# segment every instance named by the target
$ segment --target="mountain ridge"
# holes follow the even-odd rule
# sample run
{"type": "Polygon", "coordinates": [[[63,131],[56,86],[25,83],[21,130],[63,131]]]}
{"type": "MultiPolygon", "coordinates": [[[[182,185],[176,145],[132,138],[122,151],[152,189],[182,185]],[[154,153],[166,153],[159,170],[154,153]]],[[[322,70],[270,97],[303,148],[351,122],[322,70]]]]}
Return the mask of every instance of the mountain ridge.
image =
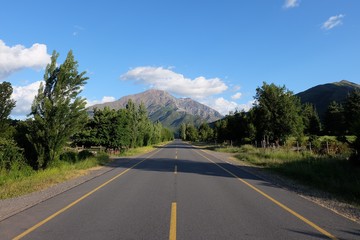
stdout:
{"type": "Polygon", "coordinates": [[[360,89],[360,85],[346,80],[342,80],[338,82],[336,82],[323,84],[312,87],[302,92],[296,94],[300,99],[302,104],[306,103],[310,103],[314,105],[319,115],[320,119],[324,119],[327,109],[329,105],[332,101],[337,101],[335,102],[343,103],[348,95],[350,93],[356,89],[360,89]]]}
{"type": "Polygon", "coordinates": [[[101,109],[108,107],[116,110],[127,107],[126,105],[130,99],[139,106],[142,102],[144,104],[148,112],[149,117],[153,122],[160,121],[164,126],[176,131],[182,123],[191,123],[197,126],[204,122],[213,122],[222,118],[223,116],[215,110],[190,98],[176,98],[167,92],[162,90],[151,89],[144,92],[125,96],[115,101],[101,104],[96,104],[88,108],[88,112],[91,113],[94,108],[101,109]]]}

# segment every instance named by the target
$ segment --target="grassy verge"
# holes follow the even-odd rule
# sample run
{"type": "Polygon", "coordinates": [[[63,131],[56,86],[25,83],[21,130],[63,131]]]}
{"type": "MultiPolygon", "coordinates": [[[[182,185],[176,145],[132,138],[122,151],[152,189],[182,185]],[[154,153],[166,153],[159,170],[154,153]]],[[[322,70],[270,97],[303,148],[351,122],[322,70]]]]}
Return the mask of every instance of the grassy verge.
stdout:
{"type": "Polygon", "coordinates": [[[334,194],[337,198],[360,205],[360,168],[352,166],[347,160],[345,156],[338,156],[316,155],[309,152],[300,152],[300,153],[289,150],[279,149],[260,149],[247,145],[237,148],[216,148],[217,151],[236,153],[236,158],[265,168],[271,170],[298,181],[306,185],[334,194]]]}
{"type": "Polygon", "coordinates": [[[89,158],[73,163],[62,161],[44,170],[35,171],[28,167],[23,167],[15,171],[0,171],[0,199],[10,198],[20,196],[29,193],[47,188],[55,184],[84,175],[88,172],[90,168],[105,164],[109,161],[109,157],[104,154],[98,154],[97,156],[89,158]]]}
{"type": "MultiPolygon", "coordinates": [[[[65,161],[60,161],[43,170],[36,171],[28,166],[20,166],[10,171],[2,170],[0,168],[0,199],[3,199],[21,196],[29,193],[45,189],[53,185],[81,176],[86,175],[91,168],[103,165],[109,162],[111,158],[106,154],[98,154],[97,156],[89,157],[83,160],[78,160],[78,158],[73,159],[76,154],[70,151],[65,161]]],[[[153,146],[149,146],[131,149],[117,156],[133,156],[147,153],[168,143],[168,142],[153,146]]]]}
{"type": "Polygon", "coordinates": [[[129,149],[126,151],[120,154],[114,156],[119,156],[123,157],[130,156],[134,156],[138,155],[145,154],[152,151],[157,148],[161,147],[169,143],[170,142],[166,142],[155,145],[142,147],[141,147],[129,149]]]}

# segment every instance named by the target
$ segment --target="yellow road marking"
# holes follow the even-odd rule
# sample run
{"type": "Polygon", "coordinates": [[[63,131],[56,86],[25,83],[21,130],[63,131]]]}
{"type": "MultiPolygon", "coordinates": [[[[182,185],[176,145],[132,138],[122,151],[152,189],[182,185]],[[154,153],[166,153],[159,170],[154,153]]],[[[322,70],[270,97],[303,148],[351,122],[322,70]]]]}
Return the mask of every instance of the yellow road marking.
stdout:
{"type": "Polygon", "coordinates": [[[126,173],[135,167],[154,155],[161,150],[158,150],[143,160],[135,164],[129,168],[112,178],[99,186],[81,197],[53,214],[22,233],[14,238],[12,239],[14,240],[18,240],[24,237],[35,230],[51,220],[62,213],[66,211],[75,205],[91,195],[100,189],[107,185],[113,181],[126,173]]]}
{"type": "Polygon", "coordinates": [[[174,174],[177,174],[177,165],[175,165],[174,172],[174,174]]]}
{"type": "Polygon", "coordinates": [[[296,212],[267,194],[251,184],[243,179],[242,179],[235,174],[218,164],[202,154],[196,151],[198,154],[214,164],[228,173],[240,181],[266,198],[291,214],[301,220],[327,237],[334,240],[338,239],[333,235],[320,227],[311,221],[296,212]]]}
{"type": "Polygon", "coordinates": [[[173,202],[171,205],[171,212],[170,227],[169,236],[169,240],[176,240],[176,225],[177,217],[176,219],[177,210],[177,206],[176,202],[173,202]]]}

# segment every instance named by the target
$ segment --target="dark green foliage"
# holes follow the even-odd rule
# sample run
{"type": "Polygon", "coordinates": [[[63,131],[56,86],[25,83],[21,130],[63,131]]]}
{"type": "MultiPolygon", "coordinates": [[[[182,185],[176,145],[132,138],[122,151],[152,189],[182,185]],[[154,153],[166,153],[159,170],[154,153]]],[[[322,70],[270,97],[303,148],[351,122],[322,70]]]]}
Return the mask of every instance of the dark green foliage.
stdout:
{"type": "Polygon", "coordinates": [[[67,152],[63,152],[60,156],[60,160],[66,162],[70,163],[74,163],[78,161],[78,156],[77,152],[71,151],[65,151],[67,152]]]}
{"type": "Polygon", "coordinates": [[[25,158],[26,159],[26,163],[36,170],[39,166],[37,160],[37,154],[36,149],[35,149],[33,144],[30,142],[28,137],[26,136],[31,133],[30,132],[31,125],[35,122],[34,121],[30,119],[23,121],[18,121],[15,126],[16,132],[15,130],[14,139],[18,146],[23,149],[25,158]]]}
{"type": "Polygon", "coordinates": [[[187,124],[186,127],[186,140],[191,141],[197,141],[198,139],[198,132],[194,125],[190,124],[187,124]]]}
{"type": "Polygon", "coordinates": [[[344,104],[344,113],[346,120],[346,124],[348,129],[348,133],[351,135],[357,135],[360,130],[360,89],[354,91],[349,94],[344,104]]]}
{"type": "Polygon", "coordinates": [[[348,128],[349,133],[355,135],[356,139],[354,143],[353,142],[354,153],[351,155],[350,160],[351,163],[356,166],[360,166],[360,90],[356,90],[349,94],[349,95],[346,100],[344,106],[344,111],[346,119],[346,125],[348,128]]]}
{"type": "Polygon", "coordinates": [[[308,103],[312,104],[317,110],[321,121],[324,121],[325,115],[328,107],[330,103],[334,101],[340,103],[344,102],[349,93],[350,93],[356,89],[360,89],[360,85],[343,80],[343,81],[316,86],[305,91],[297,94],[303,104],[308,103]]]}
{"type": "Polygon", "coordinates": [[[15,141],[3,138],[0,137],[0,170],[4,169],[9,171],[22,166],[25,162],[24,163],[24,158],[22,152],[22,150],[16,145],[15,141]]]}
{"type": "Polygon", "coordinates": [[[287,137],[296,135],[297,136],[301,134],[303,130],[303,126],[301,116],[301,107],[299,98],[293,95],[293,93],[285,88],[285,86],[280,87],[273,84],[268,85],[268,84],[264,82],[262,87],[257,88],[255,97],[256,103],[254,107],[255,123],[257,134],[259,140],[265,137],[271,142],[274,142],[278,145],[280,141],[284,141],[287,137]]]}
{"type": "Polygon", "coordinates": [[[254,140],[255,136],[255,131],[252,118],[253,110],[247,113],[244,111],[235,111],[235,113],[231,113],[221,120],[216,122],[214,131],[216,138],[219,142],[223,142],[228,140],[233,142],[236,144],[243,144],[248,142],[254,140]]]}
{"type": "Polygon", "coordinates": [[[78,155],[78,159],[80,160],[84,160],[91,157],[92,157],[96,156],[91,152],[87,150],[83,150],[79,152],[78,155]]]}
{"type": "Polygon", "coordinates": [[[312,104],[308,103],[307,103],[302,106],[302,119],[304,126],[304,133],[307,135],[318,135],[321,131],[321,124],[320,119],[315,108],[314,108],[312,104]]]}
{"type": "Polygon", "coordinates": [[[335,102],[331,102],[326,112],[324,121],[325,127],[325,132],[330,135],[341,136],[339,135],[344,135],[346,132],[346,121],[344,113],[344,109],[342,105],[342,104],[335,102]]]}
{"type": "Polygon", "coordinates": [[[204,123],[202,124],[201,124],[198,131],[199,131],[199,140],[203,142],[209,142],[213,140],[214,136],[214,132],[212,128],[211,129],[208,123],[204,123]]]}
{"type": "Polygon", "coordinates": [[[138,106],[130,100],[129,101],[126,109],[113,110],[108,107],[102,109],[94,109],[93,119],[90,119],[82,131],[72,138],[76,146],[102,146],[108,149],[124,151],[130,148],[134,148],[158,143],[162,141],[173,140],[173,133],[168,129],[164,128],[160,122],[152,123],[148,117],[145,107],[142,105],[138,106]]]}
{"type": "Polygon", "coordinates": [[[69,52],[65,61],[58,67],[57,62],[58,54],[54,51],[51,58],[51,63],[47,66],[44,77],[45,84],[41,84],[38,93],[33,102],[31,111],[34,121],[31,125],[29,137],[30,142],[34,145],[37,153],[37,161],[40,168],[46,168],[49,163],[59,159],[59,155],[67,141],[82,127],[86,120],[87,116],[85,109],[85,100],[78,96],[86,82],[88,78],[84,76],[86,72],[78,73],[78,64],[74,59],[72,51],[69,52]]]}
{"type": "Polygon", "coordinates": [[[8,118],[12,110],[15,106],[15,101],[11,99],[11,94],[12,96],[13,89],[10,83],[8,82],[3,82],[1,83],[0,84],[0,137],[9,137],[9,120],[8,118]]]}
{"type": "Polygon", "coordinates": [[[186,140],[186,124],[184,123],[182,123],[180,127],[179,134],[179,135],[182,140],[186,140]]]}

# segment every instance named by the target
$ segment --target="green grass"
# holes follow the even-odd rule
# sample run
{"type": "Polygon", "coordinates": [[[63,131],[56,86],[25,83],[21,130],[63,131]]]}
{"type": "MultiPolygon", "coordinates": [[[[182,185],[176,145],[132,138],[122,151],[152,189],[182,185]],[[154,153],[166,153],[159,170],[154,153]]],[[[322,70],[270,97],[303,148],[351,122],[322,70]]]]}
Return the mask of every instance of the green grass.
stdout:
{"type": "Polygon", "coordinates": [[[117,156],[125,157],[130,156],[134,156],[144,154],[149,152],[155,149],[165,145],[169,143],[170,142],[166,142],[162,143],[155,145],[141,147],[128,149],[127,151],[121,153],[116,155],[117,156]]]}
{"type": "Polygon", "coordinates": [[[333,194],[338,198],[355,204],[360,205],[360,167],[355,167],[349,163],[344,156],[315,155],[309,152],[297,152],[289,150],[279,149],[260,149],[247,145],[237,148],[216,148],[217,151],[236,153],[236,158],[264,168],[278,173],[300,182],[306,185],[314,187],[333,194]]]}
{"type": "MultiPolygon", "coordinates": [[[[0,199],[4,199],[21,196],[29,193],[45,189],[53,185],[78,177],[85,175],[89,172],[91,168],[103,165],[109,162],[110,158],[107,154],[99,153],[95,156],[81,160],[77,157],[73,158],[77,155],[72,152],[67,152],[64,159],[51,164],[47,169],[35,171],[30,167],[25,165],[16,167],[15,165],[11,171],[0,169],[0,199]]],[[[144,154],[164,145],[168,143],[164,143],[153,146],[149,146],[131,149],[117,156],[131,156],[144,154]]]]}
{"type": "Polygon", "coordinates": [[[47,188],[55,184],[87,174],[90,168],[105,164],[105,163],[109,162],[109,157],[104,154],[98,154],[97,156],[89,158],[73,163],[63,161],[59,162],[44,170],[34,171],[30,167],[24,166],[18,170],[8,171],[0,170],[0,199],[16,197],[29,193],[47,188]]]}

